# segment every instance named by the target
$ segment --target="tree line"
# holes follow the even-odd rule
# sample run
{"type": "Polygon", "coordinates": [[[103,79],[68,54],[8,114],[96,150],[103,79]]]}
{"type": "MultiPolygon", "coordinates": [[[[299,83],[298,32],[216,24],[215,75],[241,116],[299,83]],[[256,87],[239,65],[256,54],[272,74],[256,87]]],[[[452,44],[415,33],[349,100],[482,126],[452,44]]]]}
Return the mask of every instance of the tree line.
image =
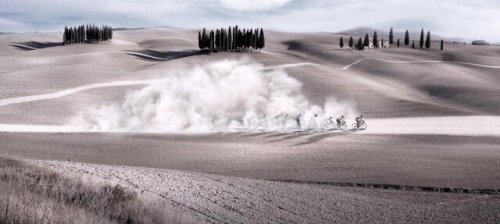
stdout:
{"type": "MultiPolygon", "coordinates": [[[[352,35],[349,39],[348,45],[352,49],[363,50],[370,46],[370,38],[367,32],[364,39],[359,38],[357,43],[355,44],[352,35]]],[[[431,35],[430,31],[427,31],[427,35],[424,35],[424,31],[422,28],[420,36],[419,45],[420,49],[423,49],[424,47],[429,50],[431,46],[431,35]]],[[[376,30],[372,37],[373,48],[387,47],[383,39],[379,42],[378,36],[376,30]]],[[[393,28],[391,27],[389,34],[389,38],[388,42],[389,46],[393,45],[395,43],[394,40],[393,28]]],[[[404,43],[407,48],[410,44],[410,37],[409,32],[410,31],[406,30],[404,39],[404,43]]],[[[339,45],[342,49],[344,46],[344,38],[340,37],[339,45]]],[[[444,50],[444,40],[442,39],[440,43],[440,50],[444,50]]],[[[399,49],[400,46],[400,39],[397,38],[396,45],[399,49]]],[[[412,49],[416,48],[414,40],[411,40],[412,44],[411,45],[412,49]]]]}
{"type": "Polygon", "coordinates": [[[259,50],[265,47],[265,37],[264,32],[262,28],[251,29],[245,29],[241,30],[238,26],[234,26],[227,29],[221,28],[222,29],[211,30],[209,33],[204,27],[203,30],[198,32],[198,45],[201,50],[208,50],[211,52],[225,52],[229,51],[234,52],[248,52],[254,50],[259,50]]]}
{"type": "Polygon", "coordinates": [[[112,27],[108,26],[104,26],[100,27],[93,25],[87,24],[89,25],[84,25],[72,27],[65,27],[63,35],[63,44],[90,43],[96,43],[112,39],[113,35],[113,31],[112,27]]]}

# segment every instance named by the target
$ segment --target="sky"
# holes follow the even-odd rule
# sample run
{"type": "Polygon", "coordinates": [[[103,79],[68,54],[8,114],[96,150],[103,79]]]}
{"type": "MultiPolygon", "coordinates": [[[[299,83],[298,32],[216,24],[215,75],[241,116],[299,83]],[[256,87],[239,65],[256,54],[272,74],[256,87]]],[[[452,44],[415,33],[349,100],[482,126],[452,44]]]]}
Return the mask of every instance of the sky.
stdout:
{"type": "Polygon", "coordinates": [[[500,42],[500,0],[342,0],[0,0],[0,32],[60,31],[66,26],[91,23],[116,27],[144,27],[163,26],[198,29],[204,27],[211,28],[238,25],[245,27],[262,27],[275,30],[298,32],[336,32],[361,27],[370,27],[387,31],[391,26],[397,31],[425,29],[447,37],[460,37],[468,39],[483,39],[493,42],[500,42]]]}

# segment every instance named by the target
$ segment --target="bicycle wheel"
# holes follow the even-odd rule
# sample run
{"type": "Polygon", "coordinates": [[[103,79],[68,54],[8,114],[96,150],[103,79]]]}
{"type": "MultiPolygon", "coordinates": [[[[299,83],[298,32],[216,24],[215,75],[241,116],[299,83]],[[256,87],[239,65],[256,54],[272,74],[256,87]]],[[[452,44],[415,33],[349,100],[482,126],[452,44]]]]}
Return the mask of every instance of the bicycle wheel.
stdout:
{"type": "Polygon", "coordinates": [[[352,129],[357,129],[358,127],[357,123],[353,123],[355,124],[352,124],[351,128],[352,126],[352,129]]]}
{"type": "Polygon", "coordinates": [[[363,123],[360,128],[361,129],[366,129],[367,128],[367,124],[365,123],[363,123]]]}
{"type": "Polygon", "coordinates": [[[346,124],[342,124],[338,127],[342,130],[346,130],[347,129],[347,125],[346,124]]]}

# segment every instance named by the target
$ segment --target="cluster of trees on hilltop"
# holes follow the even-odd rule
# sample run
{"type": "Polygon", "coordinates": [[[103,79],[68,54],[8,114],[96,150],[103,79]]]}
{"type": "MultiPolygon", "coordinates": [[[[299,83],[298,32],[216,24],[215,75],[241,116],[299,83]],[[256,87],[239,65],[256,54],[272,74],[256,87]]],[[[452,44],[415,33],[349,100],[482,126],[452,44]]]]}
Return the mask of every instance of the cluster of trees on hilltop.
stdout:
{"type": "MultiPolygon", "coordinates": [[[[381,48],[388,47],[394,44],[394,39],[393,28],[391,27],[389,34],[388,46],[385,45],[384,38],[379,42],[378,36],[376,31],[374,32],[372,40],[373,48],[381,48]]],[[[365,36],[364,41],[361,37],[355,45],[352,35],[350,38],[349,41],[349,47],[352,49],[363,50],[368,47],[370,47],[370,38],[367,32],[365,36]]],[[[431,45],[431,34],[429,30],[425,38],[424,31],[422,28],[420,37],[419,46],[422,50],[425,46],[426,49],[430,49],[431,45]]],[[[410,44],[410,35],[407,29],[405,33],[404,43],[407,48],[410,44]]],[[[344,40],[342,36],[340,39],[339,45],[342,49],[344,46],[344,40]]],[[[444,48],[444,40],[441,40],[441,44],[440,49],[443,50],[444,48]]],[[[397,47],[400,47],[400,41],[401,40],[397,39],[396,44],[397,47]]],[[[414,39],[411,46],[414,50],[416,48],[414,39]]]]}
{"type": "Polygon", "coordinates": [[[245,29],[241,30],[236,26],[234,27],[230,27],[227,29],[222,28],[214,31],[207,32],[205,28],[198,33],[198,45],[201,50],[208,50],[211,52],[223,52],[227,51],[238,52],[246,52],[254,50],[259,50],[265,47],[265,37],[264,32],[262,28],[258,29],[245,29]]]}
{"type": "Polygon", "coordinates": [[[65,27],[63,37],[63,44],[89,43],[93,43],[105,41],[112,39],[113,35],[113,31],[112,27],[106,26],[99,27],[94,25],[83,25],[75,27],[65,27]]]}

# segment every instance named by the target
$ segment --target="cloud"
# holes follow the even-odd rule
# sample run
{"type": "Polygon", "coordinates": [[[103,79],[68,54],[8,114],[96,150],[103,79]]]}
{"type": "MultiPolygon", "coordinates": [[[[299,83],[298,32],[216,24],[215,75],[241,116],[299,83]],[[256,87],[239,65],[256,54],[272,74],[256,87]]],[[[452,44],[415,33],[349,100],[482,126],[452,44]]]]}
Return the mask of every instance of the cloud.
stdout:
{"type": "Polygon", "coordinates": [[[226,8],[228,9],[240,11],[257,11],[273,9],[281,7],[290,2],[292,0],[251,0],[253,1],[245,0],[220,0],[221,5],[226,8]]]}
{"type": "Polygon", "coordinates": [[[417,2],[408,0],[380,0],[376,1],[356,0],[250,0],[145,0],[141,1],[127,0],[87,0],[84,5],[81,1],[55,0],[17,0],[3,2],[0,11],[0,18],[25,25],[0,26],[0,29],[8,31],[59,30],[66,25],[75,25],[81,23],[100,23],[123,27],[132,27],[169,26],[185,28],[218,27],[238,24],[247,27],[261,27],[287,31],[307,32],[324,31],[330,32],[346,30],[362,26],[371,27],[385,31],[392,26],[397,30],[418,30],[422,28],[431,30],[433,33],[447,36],[500,41],[498,19],[500,12],[500,0],[480,0],[476,1],[462,0],[421,0],[417,2]]]}

